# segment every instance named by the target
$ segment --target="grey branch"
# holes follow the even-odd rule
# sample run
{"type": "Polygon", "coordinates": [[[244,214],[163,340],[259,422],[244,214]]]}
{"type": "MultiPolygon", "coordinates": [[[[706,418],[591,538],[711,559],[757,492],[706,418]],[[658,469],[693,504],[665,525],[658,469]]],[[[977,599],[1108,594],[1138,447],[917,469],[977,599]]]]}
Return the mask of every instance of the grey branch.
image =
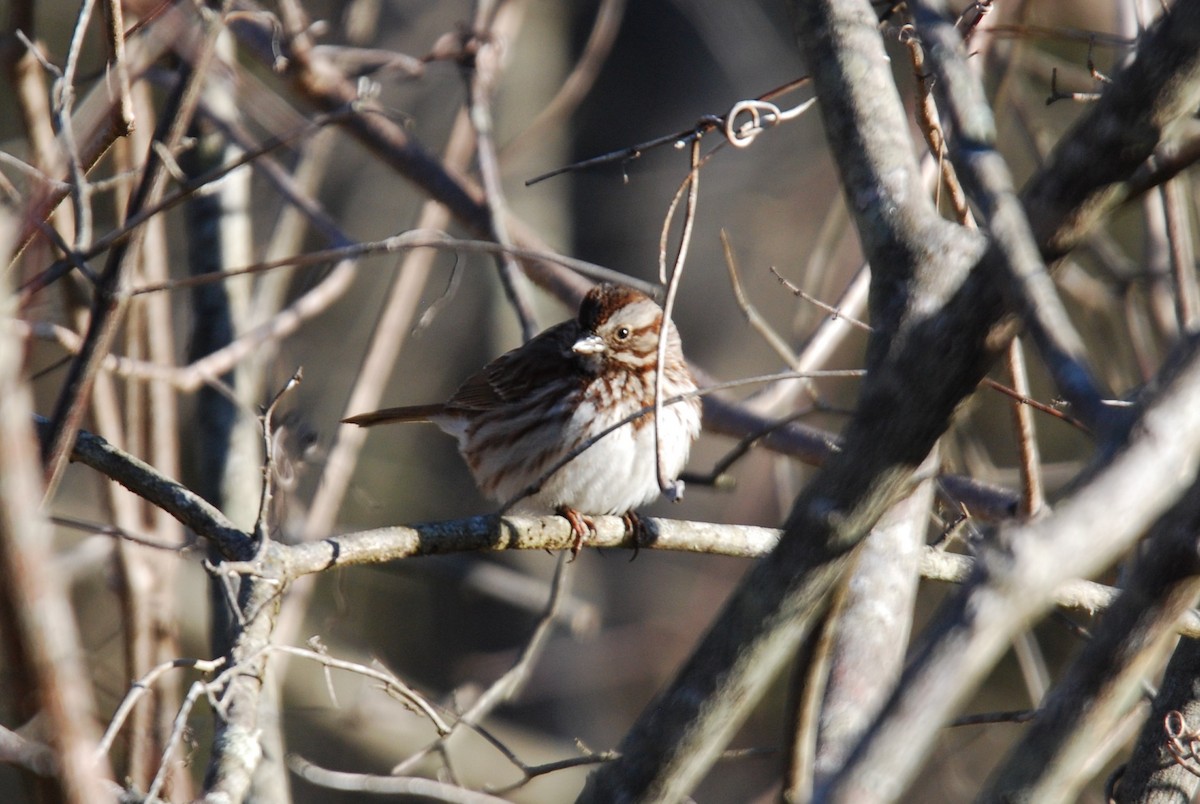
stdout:
{"type": "Polygon", "coordinates": [[[1200,385],[1200,340],[1193,338],[1185,358],[1143,410],[1131,434],[1052,515],[1001,532],[996,548],[986,552],[971,579],[945,606],[910,663],[891,700],[832,785],[824,793],[826,800],[893,801],[903,793],[940,729],[1001,656],[1011,638],[1052,604],[1054,591],[1065,580],[1091,575],[1107,566],[1132,544],[1157,518],[1183,498],[1196,479],[1200,458],[1200,410],[1195,403],[1200,385]]]}

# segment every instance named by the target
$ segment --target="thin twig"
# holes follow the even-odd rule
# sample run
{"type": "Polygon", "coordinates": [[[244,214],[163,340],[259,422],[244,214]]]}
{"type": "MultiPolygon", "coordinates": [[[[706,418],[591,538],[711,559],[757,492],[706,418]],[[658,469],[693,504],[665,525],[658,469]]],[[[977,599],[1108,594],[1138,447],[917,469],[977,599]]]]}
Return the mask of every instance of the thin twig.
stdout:
{"type": "Polygon", "coordinates": [[[1047,106],[1051,105],[1061,100],[1071,100],[1079,102],[1093,102],[1099,100],[1102,94],[1098,92],[1086,92],[1064,91],[1058,90],[1057,68],[1052,69],[1050,88],[1050,93],[1045,102],[1047,106]]]}
{"type": "MultiPolygon", "coordinates": [[[[460,725],[475,727],[501,704],[513,700],[520,692],[529,678],[534,665],[542,653],[558,616],[558,611],[562,601],[568,592],[574,564],[568,553],[561,553],[558,560],[545,610],[512,667],[491,685],[455,723],[455,729],[460,725]]],[[[439,731],[442,738],[404,760],[392,770],[393,775],[406,773],[432,751],[441,750],[451,730],[439,731]]]]}
{"type": "Polygon", "coordinates": [[[1032,721],[1038,716],[1038,709],[1027,709],[1019,710],[988,712],[961,716],[948,723],[946,727],[958,727],[1004,723],[1020,724],[1032,721]]]}
{"type": "Polygon", "coordinates": [[[531,144],[540,143],[540,139],[551,126],[569,116],[591,89],[614,43],[624,15],[626,0],[600,0],[589,36],[572,71],[563,82],[555,96],[522,131],[502,148],[500,155],[501,162],[511,162],[531,144]]]}
{"type": "MultiPolygon", "coordinates": [[[[187,201],[200,189],[212,184],[243,166],[254,163],[264,155],[313,134],[327,124],[338,122],[349,110],[318,116],[290,133],[270,139],[244,151],[238,158],[194,178],[182,181],[172,192],[166,193],[154,203],[149,203],[136,212],[131,211],[121,224],[97,239],[75,256],[76,260],[92,259],[112,248],[121,247],[150,219],[187,201]]],[[[25,282],[20,289],[22,303],[66,273],[73,261],[59,260],[25,282]]],[[[226,131],[233,136],[237,131],[226,131]]]]}
{"type": "Polygon", "coordinates": [[[706,474],[693,474],[685,473],[688,482],[712,487],[722,490],[732,489],[735,484],[734,478],[727,474],[728,470],[764,439],[781,428],[785,427],[813,412],[809,409],[797,411],[784,418],[768,423],[762,428],[743,437],[720,459],[713,466],[706,474]]]}
{"type": "Polygon", "coordinates": [[[1011,408],[1017,433],[1022,483],[1022,513],[1026,516],[1034,516],[1044,508],[1045,502],[1041,471],[1041,464],[1035,427],[1029,408],[1023,401],[1029,394],[1029,386],[1020,337],[1015,337],[1010,341],[1007,351],[1008,370],[1016,398],[1011,408]]]}
{"type": "MultiPolygon", "coordinates": [[[[918,123],[932,156],[936,161],[942,179],[937,188],[939,194],[943,185],[947,190],[958,221],[974,228],[974,220],[960,182],[957,177],[953,164],[947,157],[945,138],[932,92],[933,76],[927,72],[924,50],[912,26],[907,24],[902,30],[901,39],[908,47],[919,97],[916,107],[918,123]]],[[[981,8],[978,15],[970,24],[972,30],[983,18],[984,12],[981,8]]]]}
{"type": "Polygon", "coordinates": [[[116,737],[129,714],[138,701],[148,693],[155,682],[169,670],[180,668],[189,668],[201,673],[210,673],[220,668],[225,662],[224,657],[211,660],[180,658],[159,664],[133,683],[110,720],[105,732],[97,747],[97,754],[103,756],[109,752],[116,737]]]}
{"type": "Polygon", "coordinates": [[[952,25],[946,24],[930,0],[922,0],[914,6],[918,28],[938,81],[938,89],[955,134],[949,147],[962,181],[987,223],[992,257],[1004,273],[1006,292],[1011,294],[1036,346],[1064,397],[1073,405],[1077,415],[1102,437],[1128,419],[1127,414],[1105,403],[1113,397],[1092,368],[1084,342],[1065,309],[1037,245],[1027,214],[1014,190],[1010,171],[996,148],[995,117],[983,111],[986,106],[981,83],[968,69],[959,36],[952,25]]]}
{"type": "Polygon", "coordinates": [[[234,276],[259,273],[287,266],[311,266],[373,254],[392,253],[414,249],[425,248],[481,253],[508,253],[517,258],[543,260],[559,264],[597,281],[617,282],[654,295],[655,287],[637,279],[601,266],[554,253],[515,247],[507,247],[491,241],[457,239],[437,230],[415,229],[382,240],[356,243],[253,264],[248,266],[152,284],[145,284],[131,289],[130,295],[180,289],[218,282],[234,276]]]}
{"type": "Polygon", "coordinates": [[[528,765],[521,762],[513,755],[508,755],[509,759],[516,765],[523,775],[522,779],[509,785],[497,788],[490,791],[497,794],[506,795],[520,788],[537,777],[564,770],[609,762],[617,758],[619,754],[615,751],[605,751],[534,765],[528,765]]]}
{"type": "Polygon", "coordinates": [[[276,408],[285,395],[299,386],[303,378],[303,369],[298,367],[291,377],[275,395],[265,409],[261,417],[261,426],[263,445],[263,455],[262,478],[259,505],[254,532],[256,543],[256,554],[251,563],[260,562],[265,555],[269,545],[269,518],[274,490],[275,464],[275,433],[273,427],[273,416],[276,408]]]}
{"type": "Polygon", "coordinates": [[[423,714],[434,726],[440,735],[444,736],[450,733],[452,728],[438,713],[436,707],[420,694],[394,675],[362,664],[333,658],[324,653],[308,649],[284,645],[272,645],[268,650],[310,660],[329,668],[338,669],[357,674],[380,682],[390,692],[394,692],[416,710],[423,714]]]}
{"type": "Polygon", "coordinates": [[[489,688],[459,720],[477,724],[500,704],[515,699],[528,681],[535,663],[541,655],[556,622],[562,601],[569,593],[574,564],[565,553],[559,556],[545,609],[533,632],[525,644],[512,668],[493,684],[489,688]]]}
{"type": "Polygon", "coordinates": [[[168,736],[158,769],[152,781],[146,796],[147,801],[158,801],[157,796],[165,782],[169,766],[169,756],[182,741],[187,727],[187,720],[191,711],[200,695],[206,693],[209,686],[199,680],[192,684],[184,698],[173,722],[172,728],[168,736]]]}
{"type": "MultiPolygon", "coordinates": [[[[694,127],[581,161],[535,176],[524,183],[529,186],[565,173],[577,172],[599,166],[616,162],[625,163],[639,158],[648,151],[664,146],[682,147],[700,138],[706,133],[716,130],[725,133],[736,120],[739,112],[746,108],[744,102],[735,106],[726,116],[707,115],[701,118],[694,127]]],[[[753,99],[751,109],[754,102],[765,102],[786,94],[810,82],[810,78],[805,76],[787,83],[753,99]]],[[[773,124],[781,121],[785,115],[773,113],[775,118],[759,114],[751,123],[751,128],[737,129],[735,134],[753,139],[754,124],[773,124]]],[[[810,102],[806,102],[796,109],[802,110],[809,108],[810,102]]]]}
{"type": "Polygon", "coordinates": [[[1159,186],[1159,191],[1163,205],[1172,276],[1174,281],[1174,300],[1179,328],[1182,333],[1193,332],[1200,323],[1200,291],[1197,287],[1194,247],[1189,224],[1189,194],[1179,178],[1175,178],[1159,186]]]}
{"type": "Polygon", "coordinates": [[[132,532],[127,528],[118,527],[113,525],[90,522],[64,515],[54,515],[49,518],[54,524],[99,535],[117,538],[150,548],[175,553],[183,553],[187,548],[181,544],[168,542],[139,533],[132,532]]]}
{"type": "Polygon", "coordinates": [[[1055,27],[1023,24],[1005,24],[995,25],[987,30],[993,36],[1013,39],[1026,40],[1042,39],[1094,44],[1124,50],[1137,46],[1139,40],[1113,33],[1107,33],[1061,26],[1055,27]]]}
{"type": "MultiPolygon", "coordinates": [[[[129,278],[126,256],[140,246],[140,235],[136,230],[130,240],[112,251],[100,277],[88,330],[80,354],[73,363],[58,395],[51,418],[51,433],[43,452],[46,480],[46,499],[52,498],[64,471],[88,401],[96,373],[114,338],[128,299],[126,292],[129,278]]],[[[178,145],[190,120],[232,1],[225,0],[219,12],[210,13],[204,40],[187,80],[181,84],[163,124],[162,136],[155,139],[172,150],[178,145]]],[[[153,147],[148,155],[143,178],[129,204],[130,215],[155,202],[162,193],[164,168],[153,147]]]]}
{"type": "Polygon", "coordinates": [[[510,804],[504,799],[444,782],[420,777],[382,776],[334,771],[319,767],[295,754],[287,754],[286,761],[291,770],[309,783],[330,789],[432,798],[450,804],[510,804]]]}
{"type": "Polygon", "coordinates": [[[116,76],[117,86],[118,113],[121,124],[120,136],[128,135],[134,129],[135,119],[129,73],[125,51],[125,37],[123,9],[120,0],[106,0],[105,7],[106,34],[112,60],[112,69],[116,76]]]}
{"type": "MultiPolygon", "coordinates": [[[[512,239],[507,226],[508,214],[493,133],[491,100],[502,66],[502,52],[497,43],[501,33],[482,25],[487,15],[488,3],[481,3],[476,24],[478,29],[471,50],[473,58],[463,66],[468,72],[471,121],[475,129],[478,162],[490,218],[490,228],[495,239],[504,249],[495,254],[502,287],[517,316],[521,328],[523,341],[531,341],[539,329],[528,292],[527,281],[511,254],[512,239]]],[[[515,20],[512,5],[504,5],[491,21],[494,26],[502,19],[515,20]]]]}
{"type": "Polygon", "coordinates": [[[727,231],[723,228],[719,231],[727,269],[736,302],[751,326],[788,366],[798,370],[798,358],[787,342],[783,339],[748,300],[743,289],[738,273],[737,261],[727,231]]]}
{"type": "Polygon", "coordinates": [[[677,479],[667,478],[664,463],[660,426],[663,403],[662,399],[666,357],[674,302],[685,264],[695,220],[701,164],[699,136],[692,141],[689,173],[669,207],[662,229],[659,253],[659,280],[666,288],[666,296],[663,304],[662,323],[658,335],[654,389],[654,429],[656,475],[659,489],[673,502],[682,498],[683,486],[677,479]],[[685,188],[687,192],[687,199],[679,244],[672,268],[668,274],[666,264],[666,243],[671,221],[679,198],[685,188]]]}
{"type": "Polygon", "coordinates": [[[814,297],[795,285],[780,273],[774,266],[770,266],[770,270],[780,283],[796,296],[820,309],[836,320],[843,320],[854,327],[868,333],[873,332],[873,328],[868,324],[857,319],[844,314],[840,307],[832,306],[814,297]]]}
{"type": "Polygon", "coordinates": [[[91,191],[81,160],[73,126],[74,92],[75,77],[84,37],[94,6],[94,0],[84,0],[73,28],[65,65],[61,73],[57,76],[53,86],[55,122],[65,150],[70,179],[72,203],[74,207],[76,228],[74,242],[76,251],[85,248],[90,242],[92,231],[91,191]]]}
{"type": "Polygon", "coordinates": [[[982,384],[1026,406],[1057,419],[1085,433],[1090,433],[1089,428],[1080,420],[1051,405],[1046,404],[1019,392],[990,378],[983,378],[982,384]]]}

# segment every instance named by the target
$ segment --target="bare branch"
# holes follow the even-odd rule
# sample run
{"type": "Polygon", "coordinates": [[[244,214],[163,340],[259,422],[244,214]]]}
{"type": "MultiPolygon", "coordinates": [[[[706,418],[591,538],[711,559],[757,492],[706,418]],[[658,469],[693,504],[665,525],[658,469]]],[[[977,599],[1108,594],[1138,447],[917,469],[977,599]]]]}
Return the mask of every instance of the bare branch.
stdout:
{"type": "Polygon", "coordinates": [[[315,765],[295,755],[289,755],[287,761],[293,771],[306,780],[316,785],[331,789],[393,795],[411,795],[433,798],[451,804],[508,804],[507,800],[484,793],[468,790],[459,786],[424,778],[404,776],[376,776],[328,770],[315,765]]]}
{"type": "MultiPolygon", "coordinates": [[[[1178,503],[1153,526],[1119,596],[1093,631],[1093,636],[1050,695],[1044,701],[1032,727],[1025,731],[1018,745],[996,769],[980,800],[989,801],[1077,799],[1087,778],[1085,757],[1097,753],[1106,736],[1112,733],[1141,693],[1144,680],[1159,664],[1174,642],[1174,622],[1192,607],[1200,591],[1200,564],[1196,552],[1196,535],[1200,530],[1200,481],[1183,494],[1178,503]]],[[[1151,716],[1150,723],[1162,722],[1151,716]]]]}
{"type": "Polygon", "coordinates": [[[892,800],[908,786],[918,765],[912,759],[928,750],[937,732],[1002,653],[1009,639],[1049,605],[1057,586],[1069,578],[1087,577],[1113,561],[1156,519],[1182,499],[1200,467],[1200,413],[1193,402],[1200,389],[1200,341],[1193,341],[1157,394],[1140,413],[1136,429],[1111,457],[1099,464],[1080,488],[1051,514],[1029,524],[1002,531],[997,548],[985,554],[970,581],[946,604],[875,727],[868,733],[826,794],[852,789],[865,800],[892,800]]]}
{"type": "Polygon", "coordinates": [[[1068,317],[1040,254],[1003,157],[995,150],[995,122],[983,95],[982,82],[967,68],[961,40],[953,24],[944,18],[940,0],[914,3],[917,25],[938,80],[937,88],[953,123],[949,152],[970,195],[982,212],[983,225],[990,234],[993,256],[988,262],[1004,272],[1004,291],[1011,305],[1020,312],[1061,393],[1071,404],[1077,416],[1100,434],[1121,424],[1121,410],[1105,404],[1113,393],[1102,387],[1089,363],[1083,341],[1068,317]]]}
{"type": "MultiPolygon", "coordinates": [[[[0,331],[0,478],[0,629],[4,632],[12,666],[20,718],[26,719],[41,711],[59,762],[58,797],[71,804],[89,804],[106,800],[106,784],[111,774],[106,761],[96,762],[95,704],[84,664],[84,657],[67,590],[52,558],[53,535],[40,505],[42,490],[37,462],[37,444],[31,424],[31,399],[29,389],[20,375],[21,349],[10,333],[0,331]]],[[[13,298],[0,278],[0,307],[5,315],[13,315],[13,298]]],[[[11,232],[0,228],[0,241],[11,232]]]]}

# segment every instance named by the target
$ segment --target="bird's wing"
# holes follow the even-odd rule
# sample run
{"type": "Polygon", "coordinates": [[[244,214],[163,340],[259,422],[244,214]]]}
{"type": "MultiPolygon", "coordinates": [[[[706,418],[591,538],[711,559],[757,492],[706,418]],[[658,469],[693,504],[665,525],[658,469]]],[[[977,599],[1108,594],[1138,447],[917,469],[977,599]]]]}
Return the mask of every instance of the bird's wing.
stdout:
{"type": "Polygon", "coordinates": [[[570,349],[578,337],[579,326],[575,320],[569,320],[546,330],[522,346],[501,355],[465,381],[446,404],[447,409],[480,412],[490,410],[520,401],[544,388],[548,379],[560,376],[561,372],[575,373],[580,371],[579,365],[570,349]]]}

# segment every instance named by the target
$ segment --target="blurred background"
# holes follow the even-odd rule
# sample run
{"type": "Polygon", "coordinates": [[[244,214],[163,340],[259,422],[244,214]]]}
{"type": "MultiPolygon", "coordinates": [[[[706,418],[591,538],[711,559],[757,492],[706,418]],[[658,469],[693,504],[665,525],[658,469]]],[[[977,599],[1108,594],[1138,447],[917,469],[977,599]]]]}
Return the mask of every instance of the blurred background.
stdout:
{"type": "MultiPolygon", "coordinates": [[[[503,68],[492,105],[507,205],[554,250],[654,282],[667,209],[688,171],[688,151],[666,145],[630,159],[525,185],[545,171],[676,133],[804,75],[786,3],[705,0],[504,4],[503,68]],[[563,119],[526,131],[574,67],[600,18],[611,40],[585,97],[563,119]]],[[[815,107],[739,150],[707,134],[696,223],[675,313],[688,358],[719,381],[781,371],[787,364],[752,328],[733,294],[720,233],[728,236],[746,297],[781,338],[799,350],[828,313],[789,292],[771,269],[824,303],[836,305],[862,260],[815,107]]],[[[485,726],[529,766],[612,748],[684,658],[749,564],[744,560],[643,550],[632,563],[624,552],[583,551],[553,635],[519,699],[498,709],[485,726]]],[[[511,552],[426,558],[327,573],[285,607],[289,644],[318,640],[333,657],[386,667],[434,700],[459,710],[513,665],[542,613],[557,558],[511,552]]],[[[272,340],[244,361],[262,376],[256,397],[237,401],[238,426],[254,431],[257,408],[301,366],[305,382],[284,401],[275,538],[287,541],[323,535],[305,532],[334,445],[346,407],[403,255],[360,259],[350,284],[287,337],[272,340]]],[[[1127,56],[1130,12],[1116,1],[999,3],[989,21],[986,73],[1006,155],[1020,183],[1042,160],[1083,106],[1075,100],[1046,104],[1054,71],[1060,89],[1094,91],[1087,60],[1106,73],[1127,56]]],[[[519,329],[487,255],[442,251],[413,293],[413,313],[380,406],[442,401],[475,369],[520,342],[519,329]]],[[[286,749],[328,769],[384,774],[433,738],[429,724],[363,678],[281,656],[282,695],[277,714],[286,749]]],[[[1110,385],[1130,389],[1156,366],[1162,343],[1147,213],[1136,203],[1061,273],[1064,293],[1110,385]]],[[[363,446],[331,529],[338,532],[490,513],[449,438],[430,425],[372,429],[363,446]]],[[[372,242],[416,227],[425,195],[333,125],[273,155],[288,172],[311,171],[311,194],[346,238],[372,242]]],[[[58,549],[71,584],[103,724],[130,686],[124,584],[111,537],[60,526],[58,549]]],[[[420,58],[474,19],[472,3],[359,0],[351,3],[305,3],[318,45],[378,49],[420,58]]],[[[754,449],[730,470],[737,488],[721,491],[692,482],[682,503],[650,505],[648,515],[778,527],[811,469],[794,459],[754,449]]],[[[431,152],[440,155],[468,91],[460,66],[434,59],[416,77],[386,70],[364,76],[359,88],[431,152]]],[[[695,795],[698,801],[774,801],[777,797],[789,680],[781,679],[733,743],[756,752],[719,763],[695,795]]],[[[1006,398],[981,390],[944,442],[948,470],[1017,490],[1016,447],[1006,398]]],[[[968,707],[969,712],[1031,709],[1057,668],[1079,647],[1078,614],[1045,621],[968,707]]],[[[956,801],[969,797],[1021,725],[991,724],[951,729],[911,800],[956,801]]],[[[256,142],[292,130],[314,111],[244,48],[223,88],[232,115],[256,142]]],[[[160,556],[181,656],[210,657],[209,591],[200,548],[160,556]]],[[[812,394],[781,393],[765,400],[758,385],[730,393],[780,417],[807,406],[805,423],[837,433],[856,397],[856,379],[816,381],[812,394]]],[[[271,181],[257,170],[247,173],[242,265],[268,259],[291,207],[271,181]]],[[[483,736],[458,734],[447,756],[455,780],[470,786],[504,787],[521,772],[483,736]]],[[[53,513],[91,523],[111,522],[118,490],[90,469],[73,465],[53,501],[53,513]]],[[[1089,458],[1087,440],[1061,421],[1040,417],[1037,434],[1051,494],[1089,458]]],[[[179,477],[196,489],[213,480],[201,454],[197,389],[174,394],[179,477]]],[[[46,0],[33,4],[35,35],[50,60],[61,64],[79,4],[46,0]]],[[[48,413],[64,376],[61,345],[31,336],[27,357],[41,413],[48,413]]],[[[190,290],[166,292],[174,363],[187,365],[203,323],[190,290]]],[[[523,803],[572,800],[589,768],[585,767],[544,775],[505,795],[523,803]]],[[[197,237],[178,209],[161,218],[165,275],[183,276],[197,237]]],[[[79,328],[71,293],[50,288],[25,304],[22,319],[79,328]]],[[[202,774],[211,727],[203,702],[191,718],[183,753],[189,774],[202,774]]],[[[93,23],[76,82],[81,97],[104,82],[102,41],[93,23]]],[[[286,273],[281,305],[303,298],[338,269],[326,264],[286,273]]],[[[0,115],[2,150],[31,162],[33,149],[19,114],[0,115]]],[[[865,336],[849,326],[824,368],[861,368],[865,336]]],[[[894,26],[885,29],[904,102],[914,103],[912,68],[894,26]]],[[[705,474],[736,442],[728,436],[704,435],[689,468],[705,474]]],[[[291,777],[294,801],[364,801],[367,795],[334,792],[291,777]]],[[[168,58],[147,73],[148,103],[161,104],[174,68],[168,58]]],[[[154,382],[116,379],[112,397],[128,411],[154,382]]],[[[535,291],[541,328],[575,314],[545,293],[535,291]]],[[[120,212],[113,193],[96,196],[96,233],[111,230],[120,212]]],[[[0,790],[7,801],[27,800],[21,775],[0,765],[0,790]]],[[[49,251],[32,247],[16,266],[23,280],[46,267],[49,251]]],[[[293,240],[302,251],[327,248],[328,235],[302,225],[293,240]]],[[[945,591],[930,583],[922,588],[917,628],[945,591]]],[[[11,729],[22,725],[17,702],[0,699],[0,720],[11,729]]],[[[429,757],[411,771],[448,777],[443,757],[429,757]]],[[[1047,380],[1033,364],[1033,396],[1050,403],[1047,380]]],[[[257,456],[237,475],[256,497],[257,456]]],[[[107,156],[94,175],[118,174],[119,156],[107,156]]],[[[786,109],[809,96],[803,87],[778,101],[786,109]]],[[[28,177],[1,165],[8,179],[24,188],[28,177]]],[[[118,743],[113,764],[122,769],[130,749],[118,743]]],[[[935,537],[955,514],[929,523],[935,537]]],[[[17,104],[9,82],[0,109],[17,104]]],[[[96,416],[85,425],[114,438],[96,416]]]]}

